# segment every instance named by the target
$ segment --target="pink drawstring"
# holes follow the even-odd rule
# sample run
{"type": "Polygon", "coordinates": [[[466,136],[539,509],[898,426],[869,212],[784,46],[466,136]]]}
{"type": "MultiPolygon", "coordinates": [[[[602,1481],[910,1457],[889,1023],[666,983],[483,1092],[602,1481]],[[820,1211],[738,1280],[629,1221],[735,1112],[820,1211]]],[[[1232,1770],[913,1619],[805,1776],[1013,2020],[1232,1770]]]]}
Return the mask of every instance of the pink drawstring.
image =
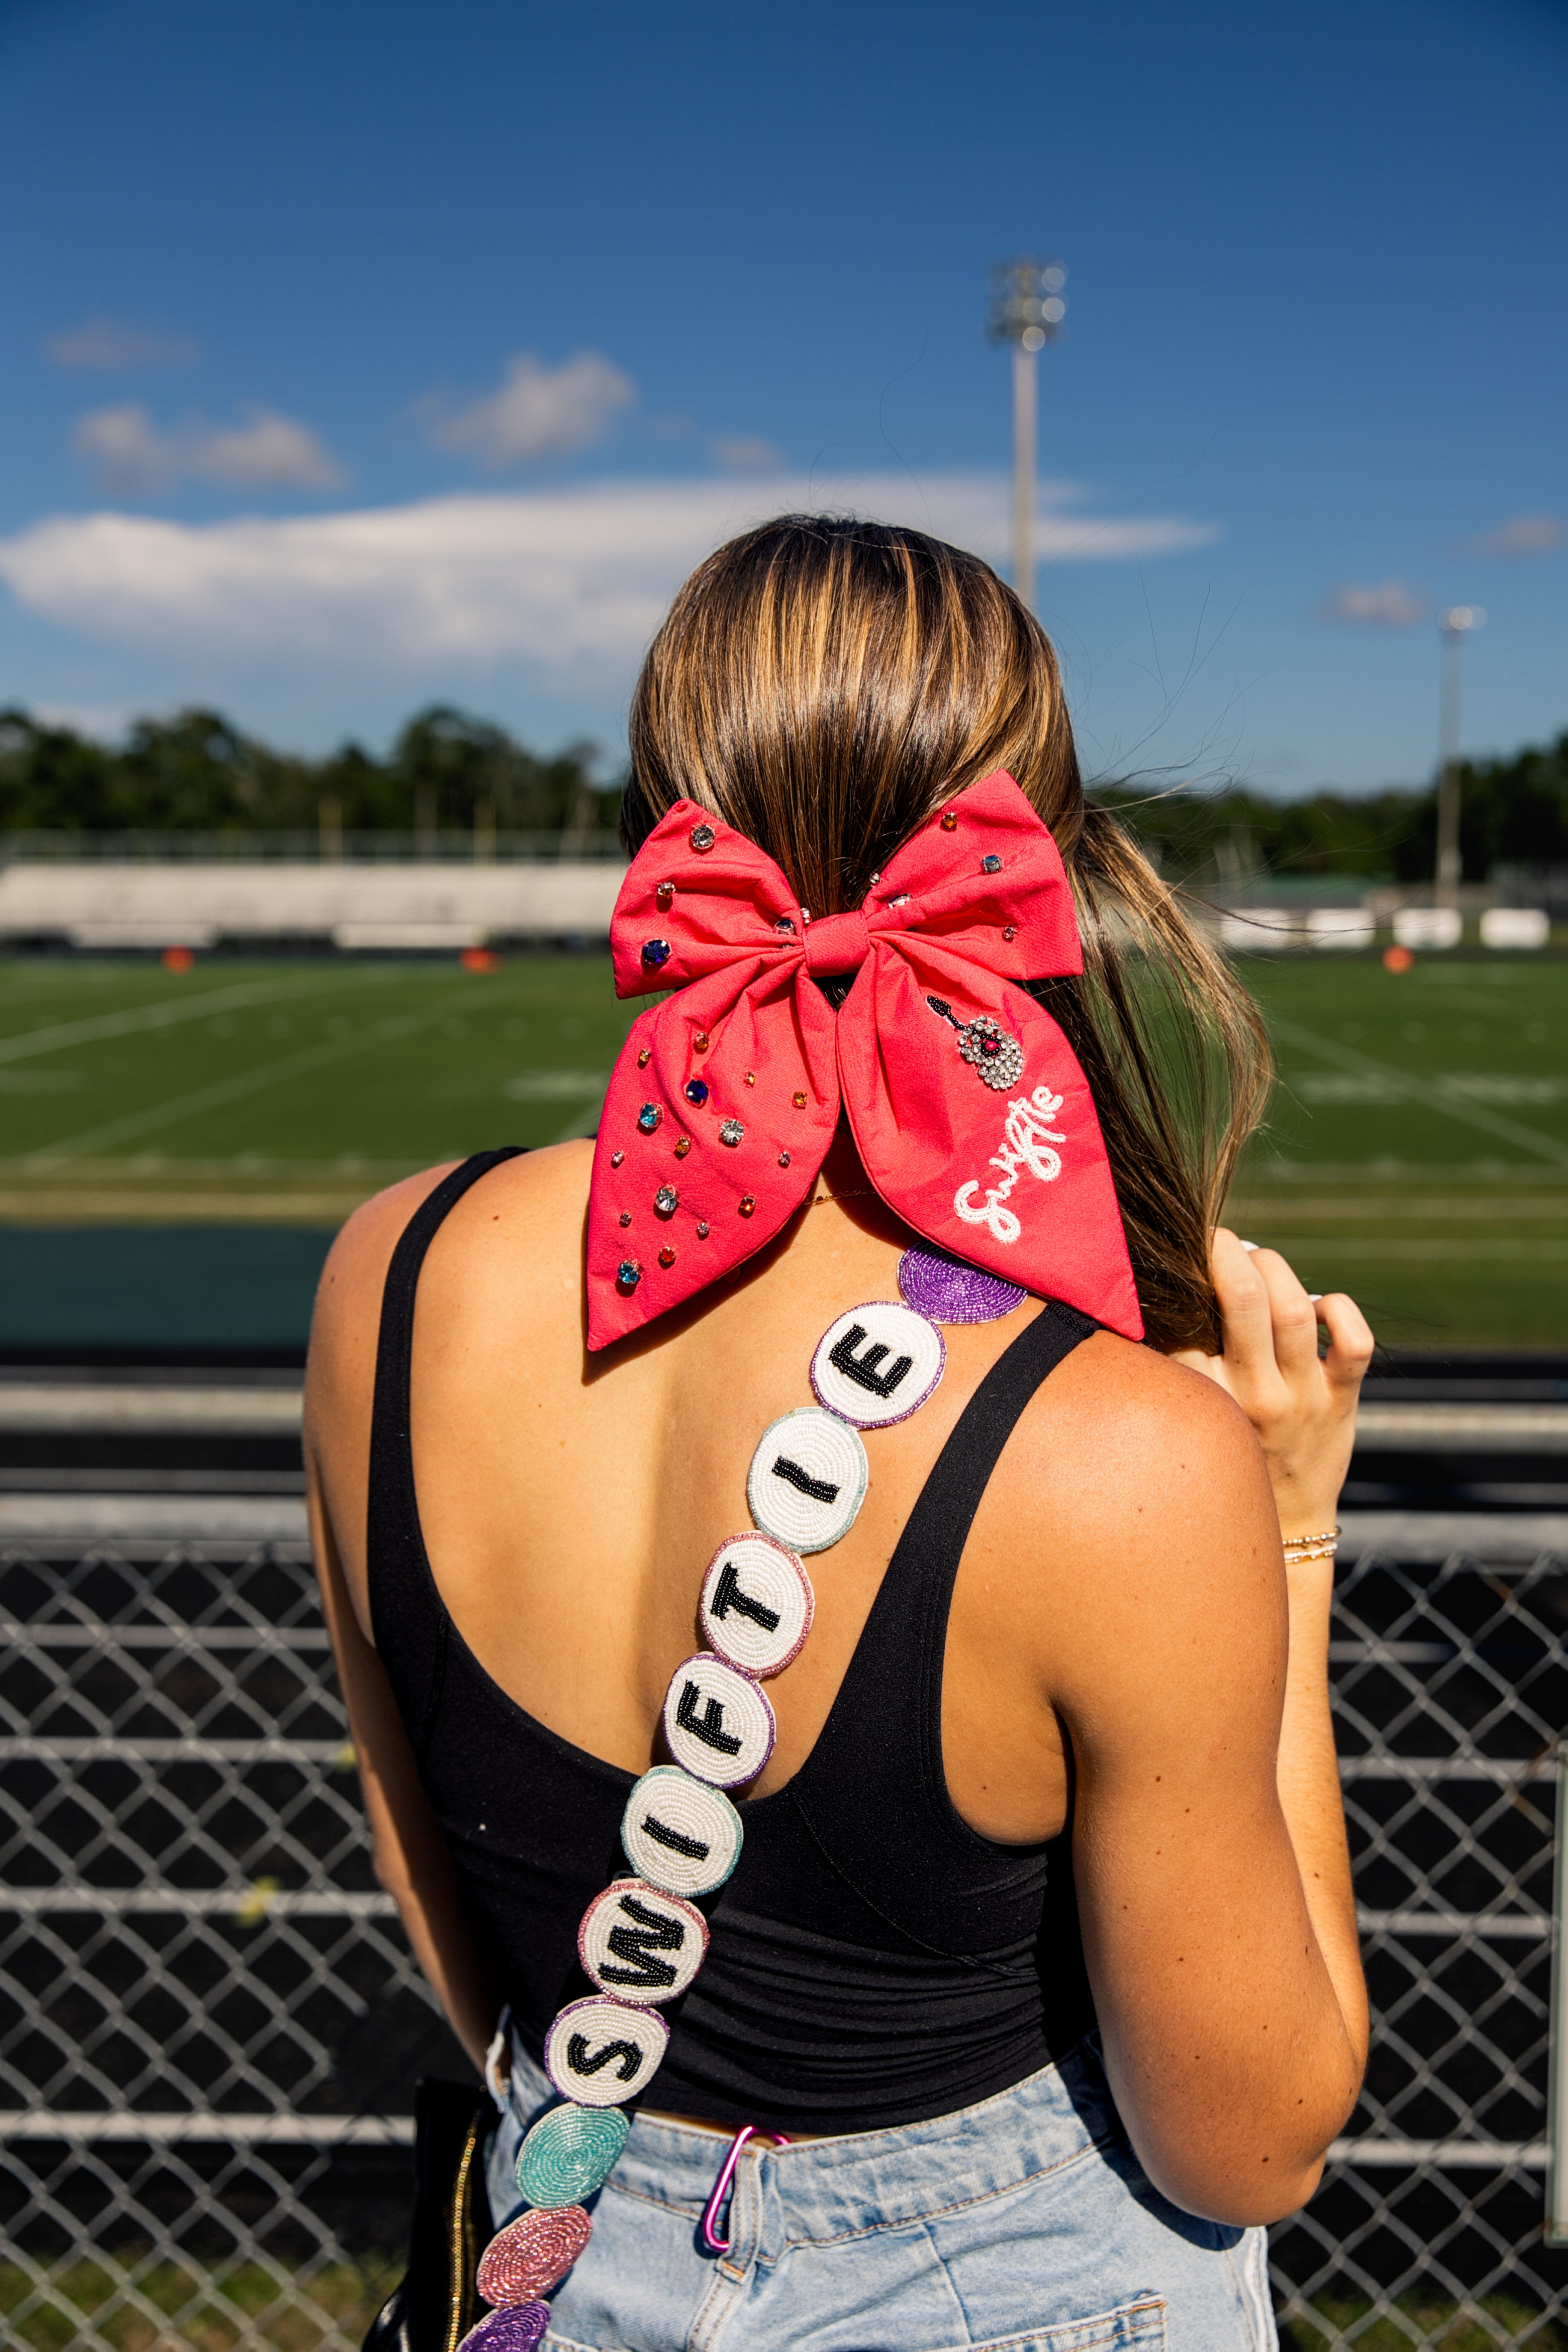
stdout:
{"type": "MultiPolygon", "coordinates": [[[[756,2134],[757,2126],[747,2125],[741,2127],[731,2143],[702,2217],[701,2234],[707,2250],[717,2256],[729,2251],[731,2242],[729,2237],[719,2237],[717,2231],[718,2218],[731,2189],[737,2165],[745,2145],[756,2134]]],[[[770,2134],[775,2144],[782,2147],[791,2144],[783,2134],[770,2134]]]]}

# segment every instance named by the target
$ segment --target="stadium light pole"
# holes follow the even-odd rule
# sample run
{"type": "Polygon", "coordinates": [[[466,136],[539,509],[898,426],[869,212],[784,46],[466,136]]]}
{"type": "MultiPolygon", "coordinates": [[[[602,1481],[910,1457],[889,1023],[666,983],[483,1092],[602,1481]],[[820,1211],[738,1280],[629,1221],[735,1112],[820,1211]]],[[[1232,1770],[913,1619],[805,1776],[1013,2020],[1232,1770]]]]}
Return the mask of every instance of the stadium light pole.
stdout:
{"type": "Polygon", "coordinates": [[[1023,603],[1033,606],[1034,521],[1037,399],[1037,353],[1059,332],[1067,307],[1062,293],[1068,273],[1060,263],[1025,257],[990,268],[987,331],[993,341],[1010,344],[1013,350],[1014,585],[1023,603]]]}
{"type": "Polygon", "coordinates": [[[1441,646],[1440,723],[1440,768],[1438,791],[1435,904],[1457,907],[1462,869],[1459,838],[1460,796],[1459,766],[1462,708],[1462,666],[1464,646],[1468,635],[1483,625],[1486,616],[1480,607],[1458,605],[1442,611],[1438,620],[1441,646]]]}

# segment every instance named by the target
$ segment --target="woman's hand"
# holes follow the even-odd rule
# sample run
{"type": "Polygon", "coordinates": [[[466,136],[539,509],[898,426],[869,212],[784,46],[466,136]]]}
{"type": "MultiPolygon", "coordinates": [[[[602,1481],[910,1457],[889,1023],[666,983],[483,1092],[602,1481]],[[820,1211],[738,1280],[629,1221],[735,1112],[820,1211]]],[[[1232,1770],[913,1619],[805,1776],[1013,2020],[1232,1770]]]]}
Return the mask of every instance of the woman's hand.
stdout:
{"type": "Polygon", "coordinates": [[[1240,1405],[1257,1433],[1266,1458],[1284,1538],[1317,1533],[1331,1528],[1353,1445],[1359,1390],[1375,1342],[1355,1302],[1340,1293],[1312,1301],[1284,1258],[1270,1249],[1249,1250],[1234,1233],[1221,1227],[1213,1235],[1210,1269],[1222,1317],[1224,1353],[1212,1358],[1196,1349],[1177,1351],[1173,1360],[1210,1377],[1240,1405]],[[1326,1356],[1318,1353],[1319,1323],[1326,1327],[1331,1339],[1326,1356]]]}

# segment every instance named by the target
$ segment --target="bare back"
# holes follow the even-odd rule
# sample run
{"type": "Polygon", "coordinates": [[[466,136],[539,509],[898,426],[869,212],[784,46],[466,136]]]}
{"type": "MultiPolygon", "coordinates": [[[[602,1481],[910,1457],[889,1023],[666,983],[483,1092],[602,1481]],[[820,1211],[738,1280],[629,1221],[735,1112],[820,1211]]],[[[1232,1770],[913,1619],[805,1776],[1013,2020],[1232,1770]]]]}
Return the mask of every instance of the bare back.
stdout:
{"type": "MultiPolygon", "coordinates": [[[[458,1630],[489,1673],[525,1710],[577,1748],[633,1771],[650,1762],[669,1675],[691,1649],[701,1570],[723,1538],[749,1522],[743,1481],[758,1433],[774,1416],[812,1400],[805,1370],[822,1329],[848,1305],[897,1295],[897,1258],[912,1240],[861,1182],[809,1209],[751,1271],[649,1337],[589,1360],[583,1349],[580,1256],[590,1150],[573,1144],[500,1166],[474,1189],[441,1229],[420,1281],[414,1349],[413,1436],[420,1517],[435,1576],[458,1630]]],[[[1150,1420],[1230,1419],[1205,1382],[1104,1333],[1063,1366],[1005,1453],[968,1545],[953,1601],[944,1686],[944,1765],[956,1809],[980,1834],[1020,1843],[1055,1836],[1066,1821],[1068,1777],[1060,1727],[1051,1699],[1065,1620],[1102,1597],[1129,1450],[1145,1448],[1150,1420]]],[[[750,1793],[764,1796],[791,1778],[819,1733],[917,1492],[960,1412],[1034,1304],[999,1324],[950,1328],[944,1381],[921,1415],[870,1434],[871,1483],[861,1515],[818,1579],[813,1641],[771,1688],[780,1726],[775,1751],[750,1793]]],[[[371,1210],[351,1281],[373,1292],[413,1200],[404,1186],[371,1210]]],[[[1268,1492],[1245,1424],[1234,1429],[1228,1517],[1251,1507],[1262,1546],[1271,1541],[1268,1492]]],[[[357,1436],[354,1493],[327,1488],[333,1528],[361,1528],[370,1397],[363,1361],[347,1408],[357,1436]]],[[[371,1630],[363,1544],[344,1546],[343,1563],[362,1627],[371,1630]]]]}
{"type": "MultiPolygon", "coordinates": [[[[1246,1418],[1212,1381],[1101,1332],[1078,1347],[1027,1406],[1003,1450],[962,1554],[946,1628],[940,1738],[948,1794],[962,1821],[985,1840],[1025,1844],[1070,1828],[1084,1948],[1113,2084],[1145,2166],[1194,2210],[1266,2219],[1300,2199],[1359,2068],[1314,1926],[1314,1901],[1342,1912],[1342,1832],[1328,1815],[1319,1834],[1332,1886],[1309,1898],[1276,1782],[1287,1682],[1287,1617],[1278,1518],[1261,1454],[1246,1418]],[[1275,2060],[1304,2031],[1321,2052],[1310,2101],[1275,2060]]],[[[897,1257],[911,1238],[875,1199],[843,1130],[823,1171],[827,1192],[737,1276],[596,1359],[584,1352],[581,1253],[591,1153],[574,1144],[505,1163],[474,1184],[435,1235],[416,1292],[410,1413],[419,1521],[439,1598],[480,1667],[529,1717],[585,1756],[635,1775],[659,1757],[659,1714],[673,1669],[692,1651],[700,1579],[717,1545],[747,1523],[744,1475],[762,1428],[810,1396],[805,1370],[822,1330],[849,1305],[896,1295],[897,1257]]],[[[368,1203],[339,1238],[322,1281],[308,1387],[307,1446],[323,1575],[381,1857],[429,1972],[474,2047],[492,2000],[372,1643],[364,1535],[373,1387],[382,1289],[396,1239],[439,1171],[368,1203]]],[[[918,1416],[868,1434],[871,1486],[858,1520],[818,1575],[813,1640],[771,1686],[779,1738],[748,1799],[783,1790],[811,1757],[915,1498],[961,1412],[1036,1303],[995,1325],[950,1329],[943,1381],[918,1416]]],[[[1331,1780],[1331,1740],[1312,1712],[1313,1786],[1331,1780]]]]}

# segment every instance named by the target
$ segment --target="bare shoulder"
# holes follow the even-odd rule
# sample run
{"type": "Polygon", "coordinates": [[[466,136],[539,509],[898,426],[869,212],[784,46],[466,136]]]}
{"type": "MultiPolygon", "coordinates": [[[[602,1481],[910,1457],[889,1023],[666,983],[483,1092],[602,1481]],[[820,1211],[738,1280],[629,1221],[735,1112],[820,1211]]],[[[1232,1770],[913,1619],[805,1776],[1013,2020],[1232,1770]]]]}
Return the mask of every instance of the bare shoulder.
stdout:
{"type": "Polygon", "coordinates": [[[579,1369],[584,1345],[583,1251],[594,1145],[582,1139],[530,1152],[495,1167],[457,1203],[432,1247],[421,1279],[422,1350],[426,1365],[437,1370],[466,1361],[470,1370],[496,1349],[512,1348],[518,1333],[529,1334],[528,1358],[554,1375],[579,1369]]]}
{"type": "Polygon", "coordinates": [[[1058,1469],[1065,1449],[1091,1475],[1073,1480],[1073,1492],[1081,1503],[1107,1515],[1136,1517],[1156,1503],[1163,1512],[1212,1491],[1215,1481],[1252,1487],[1267,1478],[1257,1440],[1243,1412],[1215,1382],[1149,1349],[1100,1331],[1072,1352],[1033,1398],[1015,1433],[1020,1465],[1058,1469]]]}
{"type": "MultiPolygon", "coordinates": [[[[446,1221],[421,1281],[421,1298],[433,1292],[447,1313],[494,1296],[495,1283],[532,1287],[547,1262],[567,1276],[574,1294],[592,1146],[580,1140],[522,1155],[495,1166],[458,1202],[446,1221]]],[[[350,1425],[361,1424],[367,1436],[383,1295],[393,1254],[415,1211],[457,1163],[444,1163],[403,1180],[363,1202],[337,1234],[325,1263],[315,1303],[306,1382],[307,1442],[320,1446],[350,1425]]]]}
{"type": "Polygon", "coordinates": [[[1283,1585],[1277,1517],[1260,1450],[1244,1413],[1214,1382],[1143,1348],[1101,1333],[1075,1350],[1032,1401],[1005,1451],[996,1502],[1013,1538],[1002,1546],[994,1516],[989,1552],[997,1564],[998,1593],[1040,1663],[1041,1679],[1061,1703],[1130,1696],[1133,1683],[1143,1686],[1159,1660],[1186,1654],[1195,1640],[1216,1669],[1233,1647],[1270,1680],[1283,1624],[1283,1585]]]}
{"type": "MultiPolygon", "coordinates": [[[[572,1347],[580,1312],[581,1233],[592,1147],[576,1141],[499,1163],[468,1189],[444,1221],[421,1271],[418,1291],[422,1360],[477,1354],[500,1325],[517,1328],[549,1319],[549,1295],[556,1297],[563,1347],[572,1347]]],[[[361,1624],[369,1634],[369,1615],[363,1540],[377,1350],[384,1286],[396,1244],[417,1209],[457,1163],[446,1163],[405,1179],[362,1204],[338,1234],[325,1263],[315,1304],[305,1384],[304,1447],[308,1477],[333,1551],[341,1561],[361,1624]]]]}
{"type": "Polygon", "coordinates": [[[313,1408],[317,1417],[343,1387],[353,1387],[366,1362],[374,1364],[383,1292],[391,1259],[399,1238],[418,1206],[457,1163],[447,1163],[414,1174],[380,1192],[353,1213],[336,1235],[324,1264],[313,1309],[306,1381],[308,1420],[313,1408]]]}

